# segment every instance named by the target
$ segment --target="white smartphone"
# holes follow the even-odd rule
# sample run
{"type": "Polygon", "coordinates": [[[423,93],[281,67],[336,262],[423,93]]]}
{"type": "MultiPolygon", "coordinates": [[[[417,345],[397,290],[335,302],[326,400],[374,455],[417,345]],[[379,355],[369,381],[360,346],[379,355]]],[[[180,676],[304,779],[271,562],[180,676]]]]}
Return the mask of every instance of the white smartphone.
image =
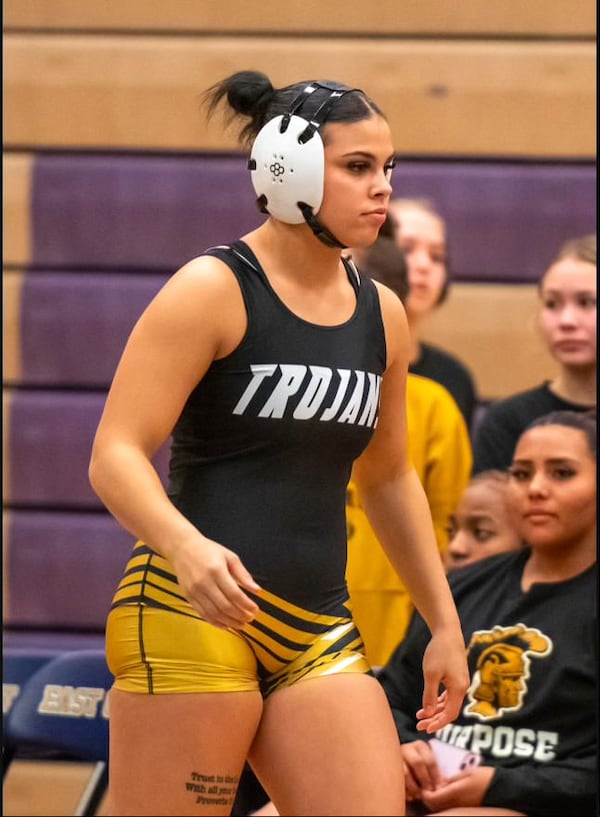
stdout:
{"type": "Polygon", "coordinates": [[[448,778],[470,771],[480,764],[481,760],[480,755],[442,741],[436,738],[431,738],[429,743],[434,753],[437,762],[443,775],[448,778]]]}

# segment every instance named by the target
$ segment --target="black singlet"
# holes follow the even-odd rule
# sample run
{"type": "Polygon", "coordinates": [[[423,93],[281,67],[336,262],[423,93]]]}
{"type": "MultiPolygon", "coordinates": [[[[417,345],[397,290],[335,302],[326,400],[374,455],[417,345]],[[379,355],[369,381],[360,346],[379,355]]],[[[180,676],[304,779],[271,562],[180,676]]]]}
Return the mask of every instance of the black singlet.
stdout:
{"type": "Polygon", "coordinates": [[[357,306],[350,320],[338,326],[313,325],[292,313],[275,293],[253,252],[240,240],[229,247],[212,248],[206,253],[218,257],[231,268],[241,288],[247,313],[247,330],[239,346],[229,356],[215,361],[189,397],[174,430],[168,492],[177,506],[205,535],[237,552],[260,586],[293,603],[317,612],[332,612],[332,602],[347,599],[345,580],[346,554],[345,492],[354,459],[366,448],[377,421],[381,380],[386,364],[385,338],[378,294],[373,283],[347,264],[348,277],[356,292],[357,306]]]}

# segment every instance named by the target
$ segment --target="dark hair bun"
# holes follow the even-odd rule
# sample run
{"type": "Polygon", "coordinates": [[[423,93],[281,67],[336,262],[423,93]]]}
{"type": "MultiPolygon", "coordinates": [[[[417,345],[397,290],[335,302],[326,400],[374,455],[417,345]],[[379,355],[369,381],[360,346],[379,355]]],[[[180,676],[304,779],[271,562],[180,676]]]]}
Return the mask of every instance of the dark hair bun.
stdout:
{"type": "Polygon", "coordinates": [[[252,118],[265,112],[275,93],[275,89],[270,80],[264,73],[256,71],[240,71],[230,77],[227,81],[227,100],[231,108],[238,113],[252,118]]]}

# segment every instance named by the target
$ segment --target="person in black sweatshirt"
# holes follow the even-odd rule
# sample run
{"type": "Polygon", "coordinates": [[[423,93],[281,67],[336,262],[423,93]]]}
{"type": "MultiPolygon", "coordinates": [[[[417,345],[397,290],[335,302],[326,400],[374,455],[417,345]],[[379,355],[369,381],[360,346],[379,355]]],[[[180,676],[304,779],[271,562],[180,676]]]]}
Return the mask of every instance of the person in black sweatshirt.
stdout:
{"type": "Polygon", "coordinates": [[[434,735],[441,741],[479,756],[480,764],[445,780],[427,735],[422,734],[413,714],[422,694],[420,671],[427,630],[416,612],[406,637],[378,677],[391,705],[401,740],[410,812],[414,814],[521,814],[541,816],[598,814],[597,720],[596,413],[552,412],[534,420],[520,436],[510,468],[510,490],[517,526],[526,545],[521,550],[496,555],[450,573],[450,581],[463,629],[472,680],[459,717],[434,735]]]}

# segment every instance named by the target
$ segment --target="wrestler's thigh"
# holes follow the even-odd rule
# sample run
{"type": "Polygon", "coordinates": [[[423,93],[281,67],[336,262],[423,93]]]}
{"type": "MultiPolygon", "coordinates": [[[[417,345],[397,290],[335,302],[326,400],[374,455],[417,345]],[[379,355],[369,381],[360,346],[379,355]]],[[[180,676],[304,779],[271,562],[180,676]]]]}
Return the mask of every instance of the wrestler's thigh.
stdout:
{"type": "Polygon", "coordinates": [[[370,675],[349,673],[311,678],[278,690],[266,699],[260,727],[250,755],[252,765],[281,814],[292,815],[399,815],[404,813],[404,792],[403,769],[399,740],[387,700],[379,683],[370,675]]]}
{"type": "Polygon", "coordinates": [[[112,689],[110,699],[109,810],[116,817],[151,815],[197,815],[229,815],[234,801],[237,785],[249,747],[255,734],[262,713],[262,698],[259,692],[184,693],[153,695],[133,693],[112,689]]]}

